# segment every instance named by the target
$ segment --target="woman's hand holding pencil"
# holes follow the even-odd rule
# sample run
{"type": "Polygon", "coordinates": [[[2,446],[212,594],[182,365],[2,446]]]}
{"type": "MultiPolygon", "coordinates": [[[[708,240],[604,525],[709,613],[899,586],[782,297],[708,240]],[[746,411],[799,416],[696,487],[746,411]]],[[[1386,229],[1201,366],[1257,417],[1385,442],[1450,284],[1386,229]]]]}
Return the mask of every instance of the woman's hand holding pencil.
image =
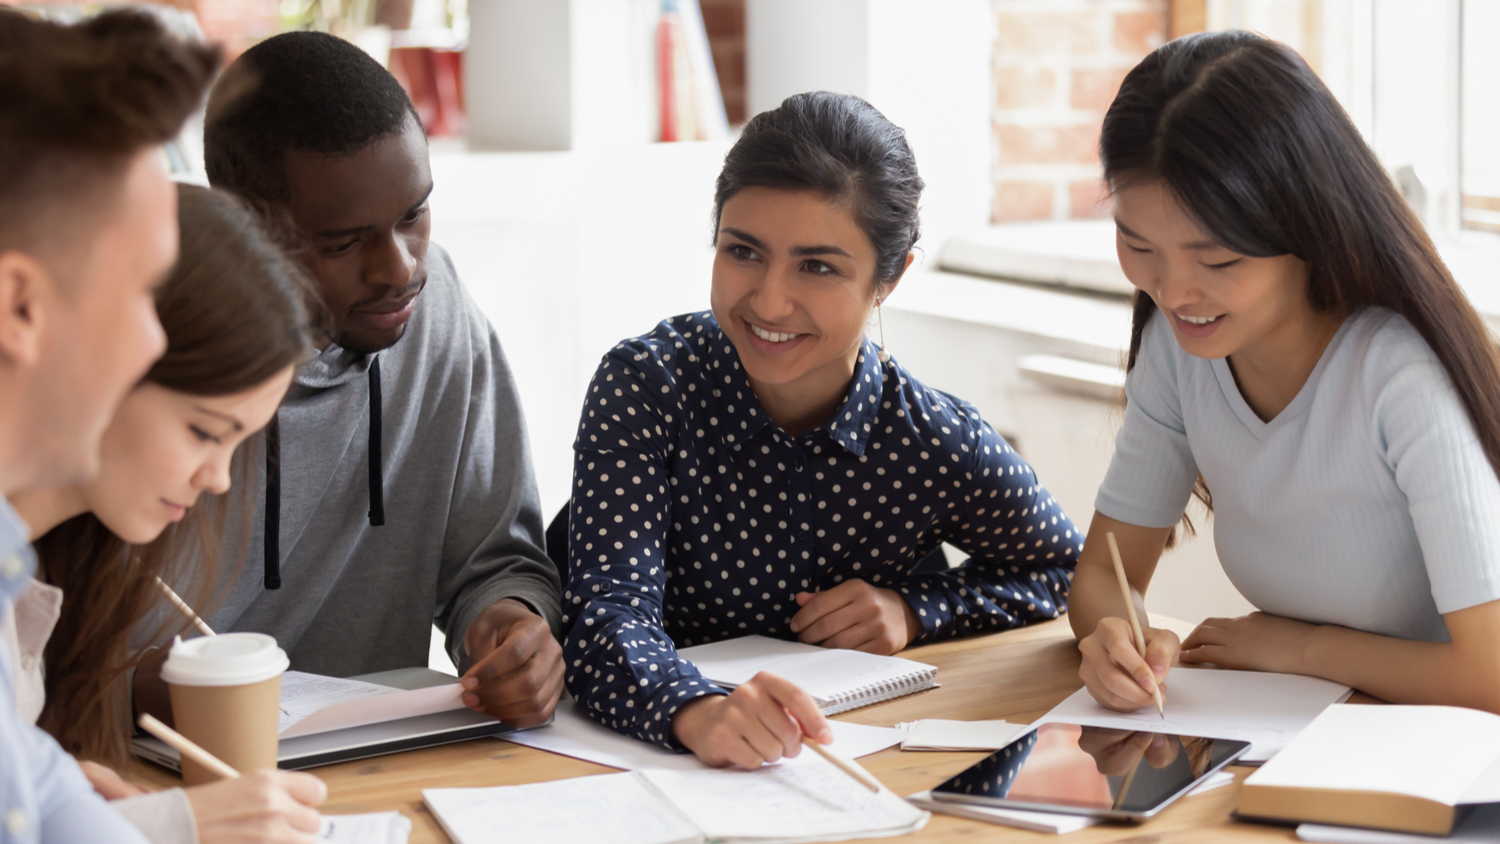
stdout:
{"type": "Polygon", "coordinates": [[[1171,631],[1142,625],[1136,612],[1136,603],[1112,534],[1105,535],[1109,543],[1123,603],[1121,616],[1105,617],[1099,621],[1094,633],[1079,642],[1084,662],[1079,672],[1094,699],[1107,708],[1130,713],[1151,705],[1164,715],[1163,683],[1181,648],[1180,638],[1171,631]]]}

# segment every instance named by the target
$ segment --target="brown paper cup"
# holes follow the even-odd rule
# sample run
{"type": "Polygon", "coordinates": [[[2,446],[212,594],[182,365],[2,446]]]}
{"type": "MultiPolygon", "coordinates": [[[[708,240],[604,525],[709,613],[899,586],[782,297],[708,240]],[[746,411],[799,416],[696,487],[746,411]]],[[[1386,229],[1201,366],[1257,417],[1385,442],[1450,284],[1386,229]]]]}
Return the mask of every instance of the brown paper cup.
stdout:
{"type": "MultiPolygon", "coordinates": [[[[268,680],[241,686],[169,686],[176,730],[236,770],[243,772],[275,768],[277,763],[279,702],[281,679],[279,675],[268,680]]],[[[180,765],[187,786],[215,782],[219,777],[191,760],[183,758],[180,765]]]]}
{"type": "MultiPolygon", "coordinates": [[[[271,636],[255,633],[232,633],[175,642],[161,673],[169,687],[175,727],[183,736],[242,774],[277,766],[281,676],[290,662],[271,636]]],[[[183,757],[181,766],[185,782],[190,786],[215,781],[219,776],[183,757]]]]}

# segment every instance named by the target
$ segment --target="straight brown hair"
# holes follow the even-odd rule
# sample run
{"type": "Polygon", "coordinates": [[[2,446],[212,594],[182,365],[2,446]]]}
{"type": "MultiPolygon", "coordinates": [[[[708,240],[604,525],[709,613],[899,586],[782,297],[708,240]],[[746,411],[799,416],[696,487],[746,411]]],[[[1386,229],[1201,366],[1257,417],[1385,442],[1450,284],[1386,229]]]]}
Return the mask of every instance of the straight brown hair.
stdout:
{"type": "MultiPolygon", "coordinates": [[[[131,633],[164,601],[154,583],[158,575],[206,615],[219,580],[218,538],[225,515],[219,497],[205,496],[185,521],[168,529],[152,544],[129,546],[91,514],[80,515],[54,528],[35,543],[45,580],[64,589],[61,617],[45,649],[47,702],[38,722],[72,754],[119,765],[128,759],[129,691],[125,676],[144,653],[130,651],[131,633]]],[[[318,307],[309,278],[268,233],[250,205],[228,193],[194,186],[178,185],[181,250],[179,262],[157,294],[157,311],[169,342],[166,353],[145,376],[147,382],[190,395],[219,396],[247,391],[302,360],[310,346],[310,330],[318,307]]],[[[187,630],[186,620],[172,611],[146,640],[157,644],[187,630]]],[[[243,478],[250,454],[242,447],[232,477],[243,478]]]]}
{"type": "MultiPolygon", "coordinates": [[[[1308,264],[1307,300],[1316,312],[1347,316],[1367,308],[1383,308],[1405,317],[1431,348],[1456,389],[1491,466],[1500,476],[1500,352],[1485,323],[1456,283],[1424,229],[1330,91],[1294,50],[1253,33],[1229,31],[1185,36],[1161,46],[1128,73],[1104,120],[1099,149],[1106,179],[1113,190],[1141,180],[1159,180],[1207,234],[1229,250],[1258,258],[1291,254],[1308,264]]],[[[1132,335],[1126,369],[1135,365],[1145,328],[1157,308],[1152,298],[1137,290],[1133,303],[1132,335]]],[[[1212,509],[1211,498],[1200,476],[1194,492],[1212,509]]]]}

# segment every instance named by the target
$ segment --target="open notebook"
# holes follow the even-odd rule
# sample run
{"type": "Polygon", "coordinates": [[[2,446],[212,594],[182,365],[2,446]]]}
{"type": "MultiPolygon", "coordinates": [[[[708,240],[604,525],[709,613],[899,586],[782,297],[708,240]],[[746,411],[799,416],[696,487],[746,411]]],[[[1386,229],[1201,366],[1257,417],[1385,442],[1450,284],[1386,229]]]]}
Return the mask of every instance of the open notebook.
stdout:
{"type": "Polygon", "coordinates": [[[934,666],[896,657],[882,656],[847,650],[831,649],[756,635],[680,649],[679,654],[694,663],[703,675],[718,684],[730,688],[746,683],[760,671],[769,671],[794,683],[817,699],[824,714],[831,715],[886,701],[932,688],[937,685],[934,666]]]}
{"type": "Polygon", "coordinates": [[[423,799],[455,844],[510,844],[521,841],[545,841],[549,844],[592,844],[605,840],[618,844],[695,844],[709,841],[748,844],[788,844],[903,835],[920,829],[931,816],[884,789],[874,794],[817,755],[804,752],[793,763],[767,766],[755,771],[685,771],[652,769],[512,786],[423,790],[423,799]]]}

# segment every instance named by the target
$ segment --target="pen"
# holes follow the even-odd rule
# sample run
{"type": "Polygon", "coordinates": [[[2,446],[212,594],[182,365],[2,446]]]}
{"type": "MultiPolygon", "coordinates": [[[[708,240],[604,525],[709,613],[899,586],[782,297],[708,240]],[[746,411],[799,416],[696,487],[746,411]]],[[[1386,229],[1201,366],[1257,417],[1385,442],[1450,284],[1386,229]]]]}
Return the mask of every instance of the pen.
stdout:
{"type": "Polygon", "coordinates": [[[142,714],[137,722],[143,729],[168,745],[179,751],[183,758],[192,760],[220,777],[230,779],[240,777],[240,773],[232,767],[149,714],[142,714]]]}
{"type": "Polygon", "coordinates": [[[856,763],[842,759],[828,751],[824,745],[804,735],[802,739],[803,744],[812,750],[846,774],[873,792],[878,793],[881,789],[881,785],[871,774],[856,763]]]}
{"type": "MultiPolygon", "coordinates": [[[[1115,570],[1127,611],[1129,623],[1135,638],[1137,648],[1144,659],[1146,646],[1142,628],[1134,606],[1131,590],[1113,532],[1106,532],[1106,537],[1115,570]]],[[[1153,698],[1160,715],[1164,721],[1164,703],[1158,684],[1153,690],[1153,698]]]]}

